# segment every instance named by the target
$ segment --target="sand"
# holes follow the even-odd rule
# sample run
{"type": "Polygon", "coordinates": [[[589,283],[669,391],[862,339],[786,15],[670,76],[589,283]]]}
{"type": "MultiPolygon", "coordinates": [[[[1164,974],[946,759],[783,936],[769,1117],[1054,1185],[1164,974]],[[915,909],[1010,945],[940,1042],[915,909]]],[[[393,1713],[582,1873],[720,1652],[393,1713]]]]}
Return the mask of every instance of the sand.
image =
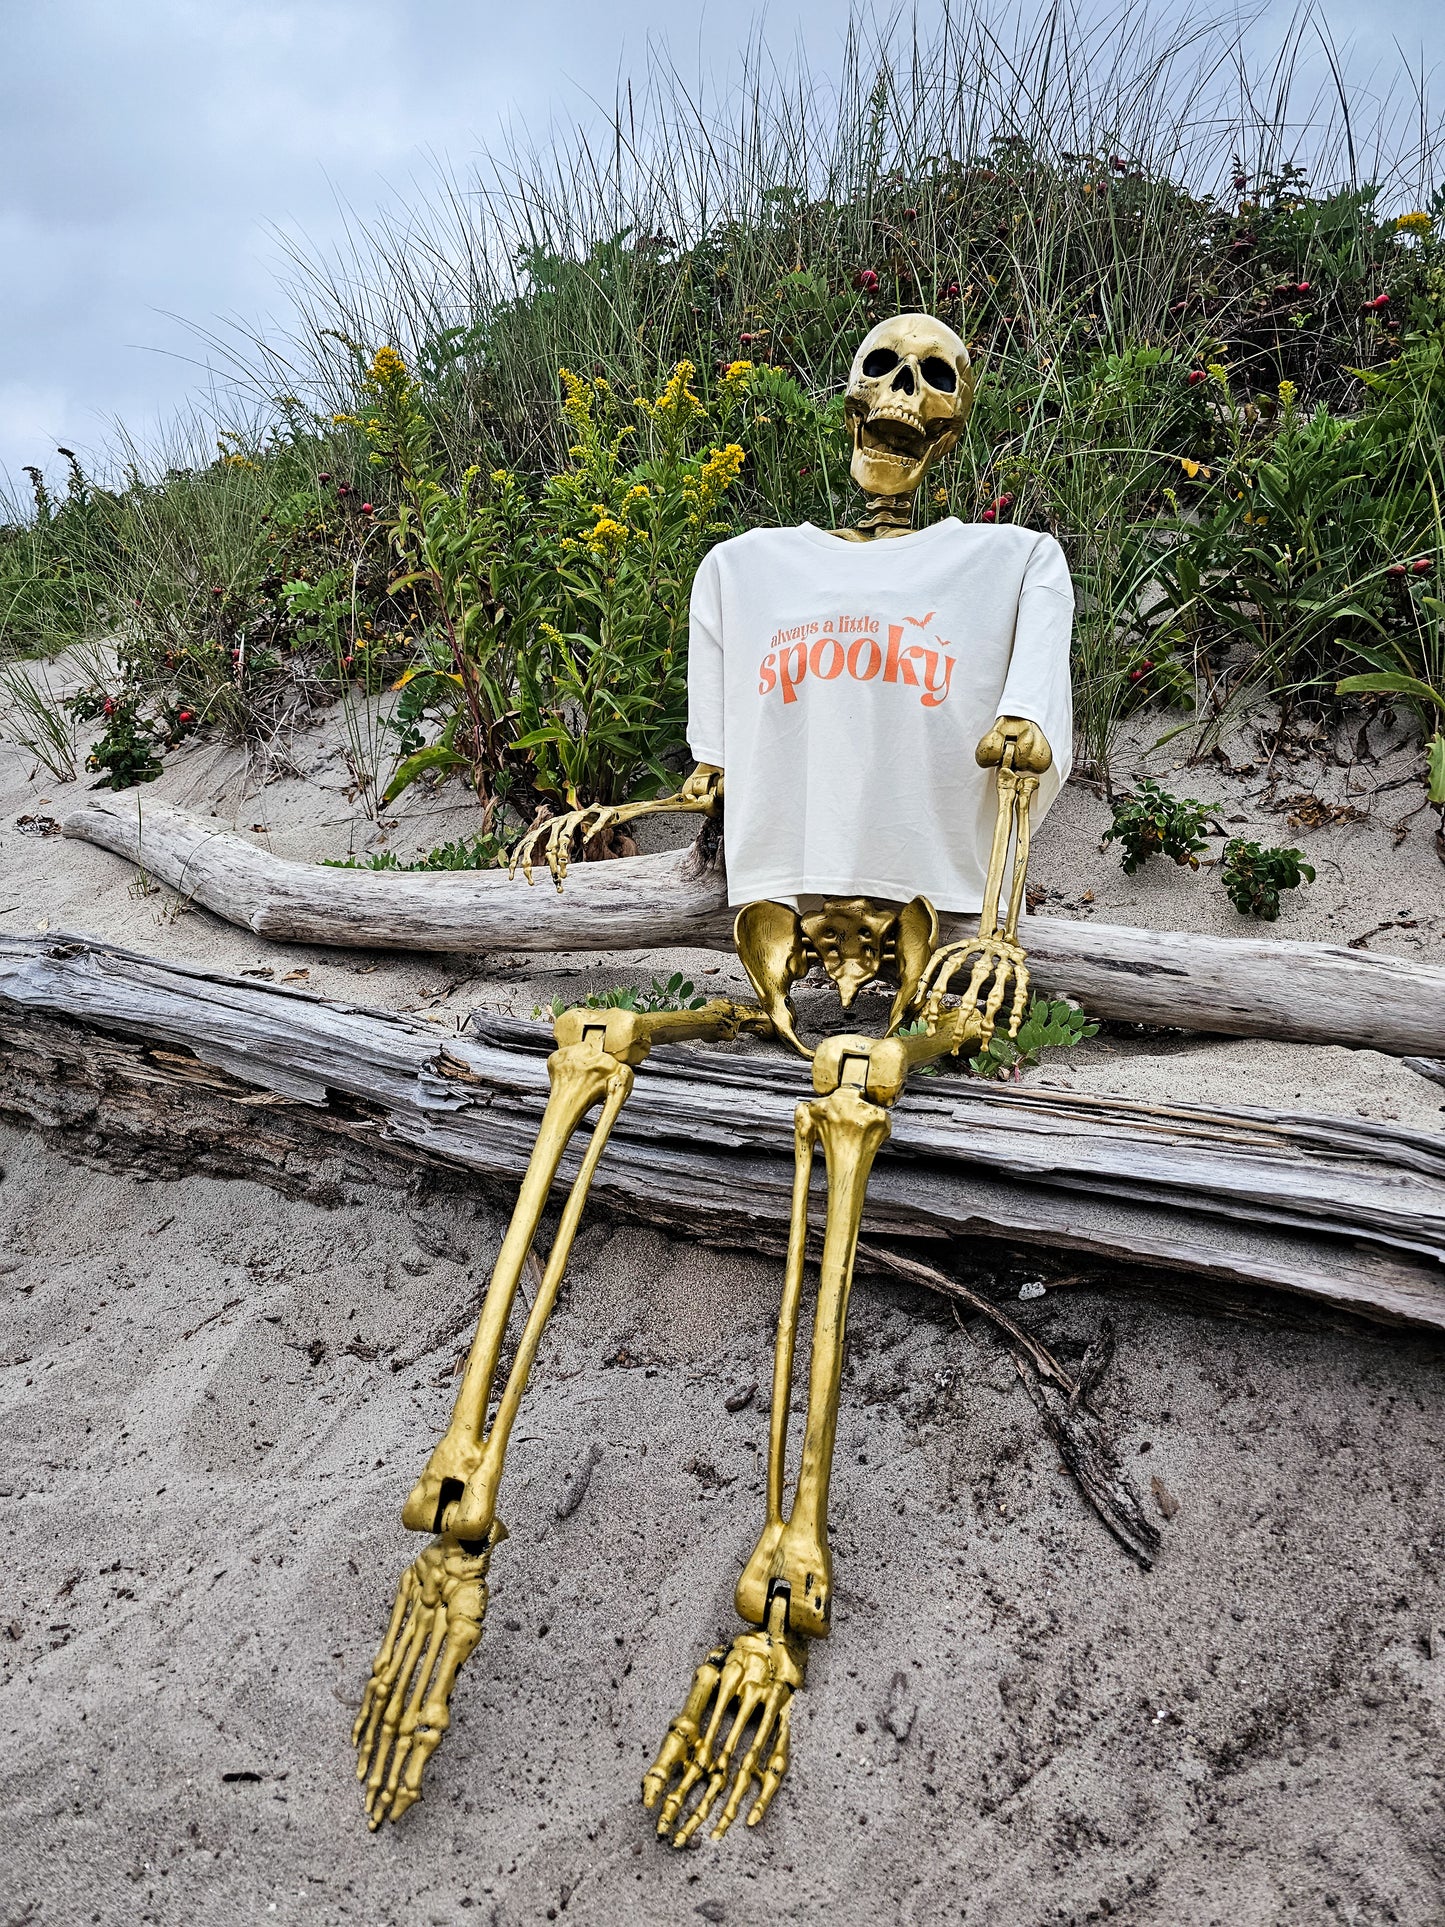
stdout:
{"type": "MultiPolygon", "coordinates": [[[[399,1502],[443,1422],[503,1218],[465,1188],[414,1207],[359,1196],[328,1212],[240,1182],[145,1183],[63,1162],[30,1136],[0,1130],[0,1736],[0,1922],[876,1922],[1242,1924],[1445,1920],[1440,1745],[1445,1709],[1445,1512],[1438,1481],[1445,1352],[1433,1338],[1199,1315],[1167,1293],[1056,1289],[1013,1306],[1071,1361],[1109,1316],[1120,1350],[1095,1399],[1165,1536],[1154,1572],[1138,1572],[1081,1502],[990,1332],[922,1295],[869,1281],[856,1293],[834,1484],[837,1626],[814,1651],[788,1778],[763,1828],[675,1853],[654,1841],[637,1786],[702,1653],[735,1628],[730,1589],[758,1528],[766,1417],[761,1390],[767,1383],[780,1268],[597,1217],[587,1224],[510,1456],[490,1614],[421,1804],[397,1829],[366,1835],[347,1733],[400,1569],[417,1547],[399,1524],[399,1502]],[[557,1499],[598,1450],[584,1498],[564,1519],[557,1499]]],[[[321,993],[435,1014],[440,1023],[687,966],[705,989],[741,982],[731,961],[706,952],[563,959],[398,958],[267,945],[153,887],[105,852],[20,830],[20,816],[62,816],[77,792],[0,749],[0,929],[83,928],[151,952],[305,977],[321,993]]],[[[1246,818],[1248,835],[1302,844],[1321,872],[1274,927],[1278,935],[1348,939],[1388,921],[1370,947],[1445,961],[1445,883],[1428,814],[1392,836],[1419,791],[1385,790],[1366,820],[1298,830],[1263,807],[1262,776],[1184,769],[1180,743],[1123,760],[1246,818]]],[[[1110,1033],[1036,1075],[1082,1087],[1285,1104],[1445,1128],[1445,1089],[1374,1052],[1110,1033]]],[[[335,712],[275,782],[224,745],[194,746],[150,790],[306,858],[387,841],[405,853],[458,833],[467,813],[418,795],[382,829],[356,809],[335,712]]],[[[1037,845],[1042,910],[1178,928],[1244,929],[1212,877],[1152,867],[1131,881],[1096,847],[1108,810],[1072,783],[1037,845]]],[[[1413,754],[1376,730],[1375,766],[1291,765],[1275,796],[1391,783],[1413,754]]],[[[1013,1299],[1025,1270],[991,1281],[1013,1299]]]]}

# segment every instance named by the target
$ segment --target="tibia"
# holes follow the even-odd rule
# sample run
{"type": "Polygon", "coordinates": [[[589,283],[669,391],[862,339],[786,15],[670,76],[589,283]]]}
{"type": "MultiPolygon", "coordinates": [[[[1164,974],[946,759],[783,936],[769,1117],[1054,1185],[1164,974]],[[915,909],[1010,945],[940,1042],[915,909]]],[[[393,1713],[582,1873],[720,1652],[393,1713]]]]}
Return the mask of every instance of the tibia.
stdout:
{"type": "Polygon", "coordinates": [[[786,1523],[774,1522],[766,1526],[740,1577],[735,1592],[735,1604],[741,1618],[760,1627],[767,1621],[770,1598],[779,1585],[787,1588],[790,1597],[787,1632],[815,1639],[826,1638],[831,1630],[831,1553],[825,1541],[817,1532],[796,1517],[786,1523]]]}
{"type": "MultiPolygon", "coordinates": [[[[431,1534],[453,1529],[443,1524],[443,1513],[455,1507],[455,1502],[461,1499],[468,1480],[481,1462],[483,1448],[461,1428],[453,1426],[434,1448],[426,1467],[405,1501],[402,1514],[403,1524],[409,1530],[431,1534]]],[[[485,1536],[485,1531],[457,1533],[457,1537],[476,1538],[485,1536]]]]}

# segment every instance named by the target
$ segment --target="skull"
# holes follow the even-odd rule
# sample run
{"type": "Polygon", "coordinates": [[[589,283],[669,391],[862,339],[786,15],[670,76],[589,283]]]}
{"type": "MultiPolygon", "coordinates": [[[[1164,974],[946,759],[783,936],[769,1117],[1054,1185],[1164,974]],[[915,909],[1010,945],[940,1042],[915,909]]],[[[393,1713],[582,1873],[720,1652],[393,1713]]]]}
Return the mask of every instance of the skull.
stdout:
{"type": "Polygon", "coordinates": [[[851,475],[860,488],[872,496],[912,495],[930,464],[953,447],[962,432],[972,405],[973,376],[964,342],[941,320],[924,314],[904,314],[879,323],[862,341],[853,361],[846,398],[846,414],[853,440],[851,475]]]}

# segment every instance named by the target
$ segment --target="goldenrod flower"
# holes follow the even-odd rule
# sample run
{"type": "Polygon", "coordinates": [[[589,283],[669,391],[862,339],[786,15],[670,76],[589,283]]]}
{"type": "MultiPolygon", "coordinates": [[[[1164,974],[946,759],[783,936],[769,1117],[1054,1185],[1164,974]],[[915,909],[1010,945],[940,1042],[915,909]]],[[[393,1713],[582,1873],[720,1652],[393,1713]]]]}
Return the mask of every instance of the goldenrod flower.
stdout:
{"type": "Polygon", "coordinates": [[[1428,235],[1433,231],[1434,221],[1430,214],[1420,209],[1398,217],[1394,224],[1397,231],[1420,237],[1428,235]]]}
{"type": "MultiPolygon", "coordinates": [[[[588,385],[566,368],[560,368],[559,374],[564,390],[562,408],[564,413],[577,430],[582,431],[591,426],[592,414],[592,393],[588,385]]],[[[572,450],[574,456],[582,451],[572,450]]]]}
{"type": "Polygon", "coordinates": [[[1278,384],[1278,397],[1281,405],[1287,410],[1295,406],[1297,398],[1297,392],[1295,384],[1287,379],[1278,384]]]}
{"type": "Polygon", "coordinates": [[[369,379],[379,387],[386,387],[407,381],[407,368],[402,356],[392,346],[383,344],[376,351],[369,374],[369,379]]]}
{"type": "MultiPolygon", "coordinates": [[[[682,360],[677,365],[663,392],[650,406],[651,412],[660,415],[669,415],[679,420],[685,416],[704,412],[701,401],[688,385],[695,374],[695,366],[691,361],[682,360]]],[[[642,406],[649,406],[643,401],[642,406]]]]}
{"type": "Polygon", "coordinates": [[[625,546],[629,533],[625,525],[609,515],[602,514],[594,527],[584,539],[587,547],[595,554],[604,556],[625,546]]]}
{"type": "Polygon", "coordinates": [[[750,360],[740,359],[732,362],[727,368],[723,376],[723,386],[728,389],[745,389],[755,366],[750,360]]]}

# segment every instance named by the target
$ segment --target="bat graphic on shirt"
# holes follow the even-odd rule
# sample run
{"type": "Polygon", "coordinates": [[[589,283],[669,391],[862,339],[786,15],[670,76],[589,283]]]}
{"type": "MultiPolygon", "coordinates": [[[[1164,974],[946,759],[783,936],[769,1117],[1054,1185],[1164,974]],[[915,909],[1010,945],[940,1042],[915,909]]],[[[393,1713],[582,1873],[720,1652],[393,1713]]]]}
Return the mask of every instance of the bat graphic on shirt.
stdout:
{"type": "Polygon", "coordinates": [[[931,611],[921,618],[905,617],[905,621],[911,625],[921,628],[926,628],[932,621],[936,612],[931,611]]]}

